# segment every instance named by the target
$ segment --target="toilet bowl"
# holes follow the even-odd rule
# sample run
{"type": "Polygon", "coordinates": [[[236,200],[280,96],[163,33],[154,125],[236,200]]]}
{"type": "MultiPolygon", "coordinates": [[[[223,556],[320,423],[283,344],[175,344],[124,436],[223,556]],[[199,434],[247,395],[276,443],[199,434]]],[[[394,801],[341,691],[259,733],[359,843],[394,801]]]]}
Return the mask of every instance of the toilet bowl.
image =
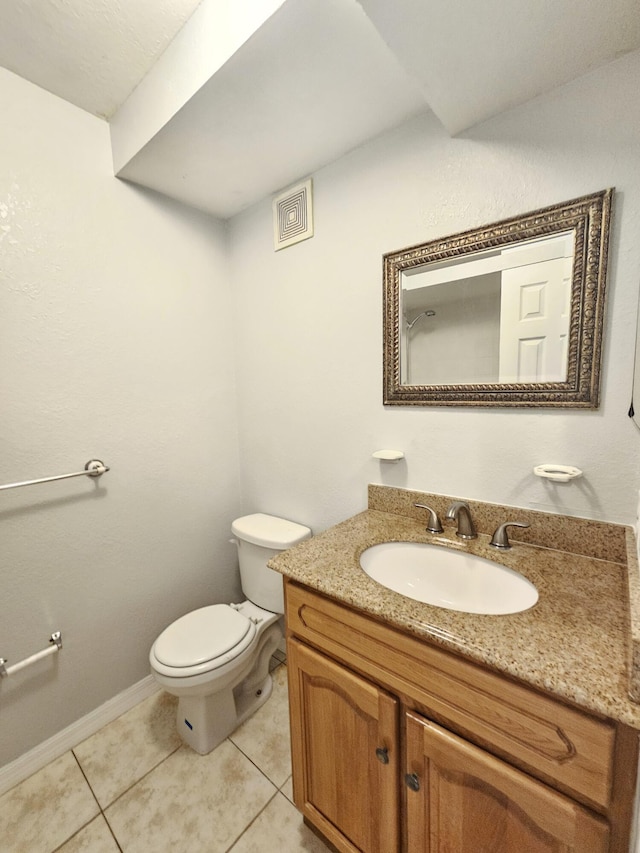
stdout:
{"type": "Polygon", "coordinates": [[[216,604],[202,607],[179,618],[161,633],[150,650],[151,674],[166,691],[178,697],[177,728],[181,738],[199,754],[207,754],[268,699],[273,688],[269,670],[270,659],[283,637],[283,596],[282,577],[265,565],[272,556],[311,536],[310,529],[300,524],[260,513],[234,520],[232,528],[238,547],[241,581],[246,600],[239,604],[216,604]]]}

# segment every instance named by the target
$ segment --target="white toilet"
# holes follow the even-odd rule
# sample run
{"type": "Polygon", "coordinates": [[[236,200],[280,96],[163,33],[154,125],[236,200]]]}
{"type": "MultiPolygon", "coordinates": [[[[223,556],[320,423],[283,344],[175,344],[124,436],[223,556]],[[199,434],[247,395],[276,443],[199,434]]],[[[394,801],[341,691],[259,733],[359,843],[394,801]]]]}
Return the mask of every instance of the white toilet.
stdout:
{"type": "Polygon", "coordinates": [[[204,607],[182,616],[162,632],[150,651],[151,674],[166,691],[179,697],[177,713],[177,729],[184,741],[200,754],[208,753],[269,698],[272,688],[269,666],[270,658],[282,639],[284,606],[282,576],[265,565],[272,556],[311,536],[311,530],[306,526],[262,513],[257,513],[237,519],[231,526],[238,547],[241,584],[247,600],[240,604],[218,604],[204,607]]]}

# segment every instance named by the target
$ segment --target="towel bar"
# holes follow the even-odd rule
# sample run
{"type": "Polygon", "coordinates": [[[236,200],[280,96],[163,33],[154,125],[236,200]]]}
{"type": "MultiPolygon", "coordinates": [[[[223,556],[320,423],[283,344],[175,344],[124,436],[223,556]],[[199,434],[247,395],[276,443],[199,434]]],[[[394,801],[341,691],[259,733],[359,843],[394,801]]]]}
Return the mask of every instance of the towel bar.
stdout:
{"type": "Polygon", "coordinates": [[[95,478],[100,476],[110,470],[108,466],[105,466],[103,462],[99,460],[91,460],[87,462],[83,471],[25,481],[2,485],[0,486],[0,490],[4,490],[59,480],[81,476],[89,476],[95,478]]]}

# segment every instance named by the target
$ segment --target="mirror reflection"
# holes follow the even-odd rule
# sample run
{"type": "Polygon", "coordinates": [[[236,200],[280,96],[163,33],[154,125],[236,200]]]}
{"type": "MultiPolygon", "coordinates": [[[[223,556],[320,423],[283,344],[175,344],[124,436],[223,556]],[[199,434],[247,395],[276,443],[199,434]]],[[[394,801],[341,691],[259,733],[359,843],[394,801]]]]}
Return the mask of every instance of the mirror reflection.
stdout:
{"type": "Polygon", "coordinates": [[[477,252],[452,261],[424,265],[401,273],[401,383],[412,385],[538,382],[566,382],[574,236],[568,231],[557,236],[547,237],[500,249],[477,252]]]}
{"type": "Polygon", "coordinates": [[[594,409],[598,406],[608,242],[613,190],[609,189],[503,221],[384,255],[384,404],[392,405],[580,406],[594,409]]]}

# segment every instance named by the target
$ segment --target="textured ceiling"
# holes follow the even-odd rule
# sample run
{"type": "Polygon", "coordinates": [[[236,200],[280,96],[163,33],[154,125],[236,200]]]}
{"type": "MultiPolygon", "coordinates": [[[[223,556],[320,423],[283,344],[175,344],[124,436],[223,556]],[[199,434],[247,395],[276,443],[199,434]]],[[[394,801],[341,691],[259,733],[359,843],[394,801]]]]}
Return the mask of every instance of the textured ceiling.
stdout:
{"type": "Polygon", "coordinates": [[[154,63],[199,4],[200,0],[25,0],[2,0],[0,15],[0,65],[85,110],[103,118],[109,118],[123,102],[154,63]]]}
{"type": "MultiPolygon", "coordinates": [[[[171,107],[159,130],[155,123],[148,128],[141,149],[117,163],[117,176],[148,187],[221,218],[228,218],[259,200],[334,161],[359,145],[428,108],[416,83],[402,68],[356,0],[288,0],[175,112],[171,107]]],[[[189,41],[189,53],[167,69],[162,67],[173,51],[168,51],[129,103],[146,97],[145,87],[162,71],[161,83],[156,90],[164,93],[173,84],[181,66],[194,54],[193,41],[189,41]]],[[[144,104],[128,112],[129,123],[118,112],[110,128],[114,151],[118,150],[118,136],[129,134],[131,122],[139,127],[144,104]]],[[[182,33],[197,25],[199,35],[204,32],[197,14],[182,33]]],[[[169,97],[155,98],[164,106],[169,97]]]]}
{"type": "Polygon", "coordinates": [[[430,107],[450,133],[454,135],[490,117],[571,81],[640,48],[640,0],[481,0],[358,0],[399,61],[420,86],[430,107]]]}
{"type": "MultiPolygon", "coordinates": [[[[487,0],[383,0],[358,0],[390,49],[422,91],[426,101],[448,130],[454,134],[506,108],[523,102],[640,47],[640,0],[487,0]]],[[[198,7],[202,0],[2,0],[0,15],[0,65],[93,114],[110,119],[198,7]]],[[[261,0],[235,0],[240,10],[260,6],[261,0]]],[[[220,0],[221,10],[228,0],[220,0]]],[[[205,0],[214,7],[216,0],[205,0]]]]}
{"type": "Polygon", "coordinates": [[[640,0],[386,0],[0,0],[0,65],[96,116],[110,120],[111,138],[127,152],[123,158],[113,146],[117,175],[223,218],[305,176],[416,113],[430,108],[451,135],[462,133],[477,124],[640,49],[640,0]],[[212,60],[222,45],[229,50],[215,67],[212,60]]]}

